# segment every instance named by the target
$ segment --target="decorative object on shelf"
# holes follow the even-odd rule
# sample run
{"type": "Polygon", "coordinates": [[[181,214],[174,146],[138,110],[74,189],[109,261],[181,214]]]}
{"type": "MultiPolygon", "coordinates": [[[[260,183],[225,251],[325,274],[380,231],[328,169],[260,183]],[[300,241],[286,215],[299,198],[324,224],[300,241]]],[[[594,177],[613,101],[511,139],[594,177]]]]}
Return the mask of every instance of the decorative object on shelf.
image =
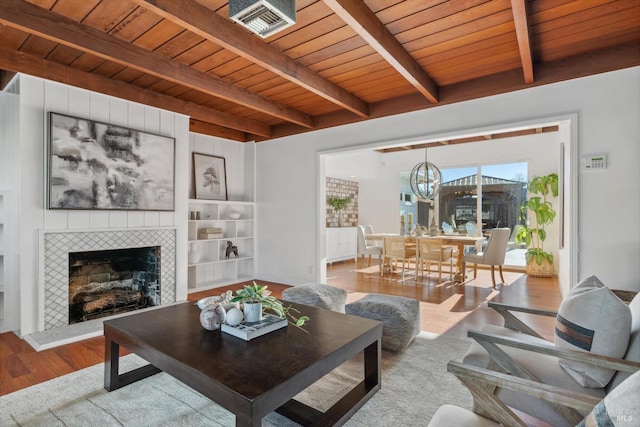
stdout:
{"type": "Polygon", "coordinates": [[[229,215],[230,218],[234,220],[236,220],[240,218],[241,216],[242,215],[238,212],[231,212],[229,215]]]}
{"type": "Polygon", "coordinates": [[[207,227],[199,229],[198,239],[217,239],[222,238],[224,237],[223,232],[221,227],[207,227]]]}
{"type": "Polygon", "coordinates": [[[350,204],[352,200],[352,196],[340,197],[335,196],[331,196],[327,198],[327,204],[334,208],[336,212],[339,227],[344,227],[344,217],[341,211],[345,208],[350,204]]]}
{"type": "Polygon", "coordinates": [[[91,120],[49,112],[48,209],[150,210],[161,211],[174,211],[175,161],[175,138],[168,137],[91,120]]]}
{"type": "Polygon", "coordinates": [[[419,200],[426,201],[432,200],[436,197],[440,190],[441,178],[441,172],[434,164],[427,161],[427,148],[425,148],[425,157],[424,162],[415,165],[410,175],[410,185],[413,192],[418,198],[419,200]]]}
{"type": "Polygon", "coordinates": [[[196,212],[191,210],[189,219],[192,220],[196,220],[196,212]]]}
{"type": "Polygon", "coordinates": [[[188,260],[189,264],[195,264],[199,262],[201,257],[200,246],[199,244],[195,243],[190,243],[189,247],[188,260]]]}
{"type": "Polygon", "coordinates": [[[194,176],[195,196],[197,199],[220,200],[227,200],[227,192],[226,171],[225,158],[198,153],[193,153],[193,166],[194,176]]]}
{"type": "Polygon", "coordinates": [[[227,241],[226,243],[227,247],[226,245],[225,259],[229,259],[229,258],[232,252],[234,254],[236,258],[239,258],[237,246],[233,245],[232,241],[227,241]]]}
{"type": "Polygon", "coordinates": [[[196,211],[195,214],[195,220],[201,220],[201,213],[200,211],[196,211]]]}
{"type": "Polygon", "coordinates": [[[544,251],[544,242],[546,238],[546,227],[552,223],[556,215],[551,203],[547,198],[551,196],[558,197],[558,176],[555,172],[547,175],[534,177],[528,184],[529,199],[521,207],[521,218],[526,219],[529,211],[533,226],[527,220],[527,225],[520,228],[516,235],[516,243],[524,242],[528,247],[526,255],[526,274],[536,277],[552,277],[554,273],[553,254],[544,251]]]}
{"type": "Polygon", "coordinates": [[[219,329],[225,319],[226,311],[222,304],[218,303],[213,303],[205,306],[202,310],[200,314],[200,322],[203,328],[207,330],[211,331],[219,329]]]}
{"type": "MultiPolygon", "coordinates": [[[[244,306],[247,302],[252,303],[258,302],[262,303],[262,313],[268,310],[273,312],[279,317],[286,320],[291,324],[307,332],[302,326],[309,320],[309,316],[301,316],[297,317],[291,312],[299,313],[299,311],[291,306],[285,307],[281,301],[271,295],[271,291],[267,289],[268,285],[259,285],[253,280],[253,285],[247,286],[240,290],[236,290],[236,296],[231,299],[231,303],[242,303],[244,306]]],[[[247,314],[245,311],[245,322],[250,322],[247,318],[247,314]]]]}

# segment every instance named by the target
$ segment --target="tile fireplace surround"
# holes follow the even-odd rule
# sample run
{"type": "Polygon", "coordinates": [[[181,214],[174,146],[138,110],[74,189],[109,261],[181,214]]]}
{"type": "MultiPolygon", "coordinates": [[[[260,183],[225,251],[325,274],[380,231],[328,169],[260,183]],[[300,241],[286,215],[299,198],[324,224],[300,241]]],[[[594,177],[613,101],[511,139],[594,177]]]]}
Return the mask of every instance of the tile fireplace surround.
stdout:
{"type": "MultiPolygon", "coordinates": [[[[82,323],[89,324],[83,326],[69,325],[69,308],[68,303],[69,281],[69,252],[121,249],[137,247],[160,246],[161,250],[161,306],[176,302],[176,228],[164,228],[75,231],[41,231],[41,257],[44,261],[41,265],[41,297],[43,302],[40,320],[42,332],[31,334],[34,341],[42,341],[44,336],[57,336],[63,341],[72,339],[72,335],[87,333],[87,328],[102,330],[102,319],[82,323]],[[76,329],[76,332],[60,332],[66,329],[76,329]]],[[[53,338],[44,338],[45,342],[53,338]]]]}

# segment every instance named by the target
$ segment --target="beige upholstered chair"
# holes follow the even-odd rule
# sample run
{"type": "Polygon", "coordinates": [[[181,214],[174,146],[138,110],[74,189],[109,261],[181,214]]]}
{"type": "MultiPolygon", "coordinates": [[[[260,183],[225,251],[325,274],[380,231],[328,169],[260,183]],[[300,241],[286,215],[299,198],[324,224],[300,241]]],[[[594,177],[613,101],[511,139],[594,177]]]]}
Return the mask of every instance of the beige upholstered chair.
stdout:
{"type": "Polygon", "coordinates": [[[429,273],[431,270],[431,262],[437,263],[438,269],[438,279],[440,283],[442,280],[442,267],[443,263],[449,263],[449,272],[450,280],[452,280],[454,255],[451,247],[442,246],[441,240],[433,238],[417,238],[416,251],[416,277],[418,276],[418,272],[424,274],[424,264],[426,263],[429,273]]]}
{"type": "Polygon", "coordinates": [[[368,255],[369,260],[368,265],[371,266],[371,255],[376,255],[379,260],[380,265],[382,261],[382,247],[368,244],[365,237],[365,229],[362,225],[358,225],[357,228],[358,237],[357,248],[359,257],[361,256],[368,255]]]}
{"type": "Polygon", "coordinates": [[[474,280],[477,276],[477,264],[491,265],[492,280],[494,288],[496,287],[495,274],[494,268],[497,264],[499,268],[500,278],[504,284],[504,280],[502,272],[502,266],[504,263],[507,245],[510,232],[510,228],[497,228],[492,230],[490,237],[485,250],[476,254],[470,254],[464,255],[465,263],[474,263],[474,280]]]}
{"type": "Polygon", "coordinates": [[[374,234],[374,231],[372,225],[365,225],[364,227],[365,241],[366,239],[368,245],[371,245],[382,246],[380,243],[379,245],[377,240],[371,240],[367,238],[368,235],[373,234],[374,234]]]}
{"type": "MultiPolygon", "coordinates": [[[[489,325],[478,331],[469,331],[468,335],[476,340],[462,359],[464,364],[509,373],[522,379],[531,380],[597,399],[601,399],[612,391],[630,375],[640,369],[640,298],[637,294],[628,305],[631,319],[628,342],[624,342],[623,357],[603,356],[602,346],[600,351],[575,350],[560,341],[551,342],[546,340],[513,313],[554,317],[561,320],[556,321],[556,332],[566,321],[563,316],[566,297],[558,312],[550,310],[531,309],[495,303],[488,304],[505,318],[505,327],[489,325]],[[583,385],[578,382],[574,368],[577,362],[581,376],[595,377],[591,370],[605,368],[614,374],[605,386],[583,385]]],[[[584,416],[584,412],[557,406],[553,401],[547,402],[541,395],[531,396],[500,386],[489,389],[488,394],[494,395],[511,407],[540,419],[554,426],[573,426],[584,416]]],[[[614,332],[620,335],[629,324],[625,324],[623,310],[609,304],[599,313],[582,300],[577,300],[576,307],[584,307],[584,317],[595,324],[611,323],[612,327],[595,330],[592,336],[594,340],[608,339],[614,332]]],[[[592,327],[579,323],[575,331],[582,330],[587,337],[592,327]]],[[[604,346],[609,351],[616,346],[607,341],[604,346]]],[[[588,293],[581,289],[576,295],[584,296],[588,293]]],[[[627,292],[624,297],[628,300],[633,293],[627,292]]],[[[603,305],[598,299],[594,304],[603,305]]],[[[580,338],[572,333],[571,338],[580,338]]]]}
{"type": "Polygon", "coordinates": [[[402,280],[404,280],[405,267],[411,260],[415,260],[416,252],[415,247],[408,247],[404,236],[390,236],[384,238],[383,245],[383,261],[381,269],[381,275],[384,275],[384,266],[388,265],[391,267],[393,263],[397,263],[398,259],[402,261],[402,280]]]}
{"type": "Polygon", "coordinates": [[[486,393],[486,390],[499,386],[506,390],[529,396],[580,414],[586,414],[582,420],[587,425],[599,426],[630,425],[635,422],[640,408],[640,370],[627,378],[602,399],[534,381],[518,378],[514,376],[450,361],[446,369],[455,375],[471,392],[474,402],[473,411],[449,404],[441,406],[430,420],[428,427],[448,427],[452,425],[459,427],[483,427],[540,425],[545,423],[528,419],[526,423],[500,399],[495,395],[486,393]]]}

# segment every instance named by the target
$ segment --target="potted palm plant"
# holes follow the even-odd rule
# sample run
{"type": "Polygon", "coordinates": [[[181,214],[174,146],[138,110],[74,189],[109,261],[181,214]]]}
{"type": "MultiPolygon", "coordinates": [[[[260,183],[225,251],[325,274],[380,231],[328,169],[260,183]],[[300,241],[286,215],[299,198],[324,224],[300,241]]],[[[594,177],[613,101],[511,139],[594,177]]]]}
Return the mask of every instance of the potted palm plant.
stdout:
{"type": "Polygon", "coordinates": [[[555,220],[556,212],[548,198],[558,196],[558,176],[555,172],[547,175],[535,177],[528,184],[529,199],[521,207],[521,217],[526,219],[529,211],[531,220],[517,232],[516,239],[518,243],[524,242],[528,247],[526,255],[526,274],[537,277],[551,277],[554,273],[553,254],[544,250],[544,242],[547,235],[546,228],[555,220]]]}
{"type": "Polygon", "coordinates": [[[338,226],[342,227],[344,224],[344,218],[342,214],[342,210],[350,204],[352,200],[352,196],[340,197],[335,196],[331,196],[327,198],[327,204],[334,208],[336,212],[337,217],[338,221],[338,226]]]}
{"type": "Polygon", "coordinates": [[[271,291],[267,289],[268,285],[258,285],[254,280],[253,285],[246,286],[242,289],[236,291],[236,295],[231,299],[231,303],[242,303],[246,322],[256,322],[261,320],[263,312],[271,311],[281,318],[287,318],[289,323],[307,332],[302,326],[309,320],[309,316],[296,316],[300,312],[290,305],[285,307],[281,301],[271,295],[271,291]],[[297,313],[294,316],[293,312],[297,313]]]}

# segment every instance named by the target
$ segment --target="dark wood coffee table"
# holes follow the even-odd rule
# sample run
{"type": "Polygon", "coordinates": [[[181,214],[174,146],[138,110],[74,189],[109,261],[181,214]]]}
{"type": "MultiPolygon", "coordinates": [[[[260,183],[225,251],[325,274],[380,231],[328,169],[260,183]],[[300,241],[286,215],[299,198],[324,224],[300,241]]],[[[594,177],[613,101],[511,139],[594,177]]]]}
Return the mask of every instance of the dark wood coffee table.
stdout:
{"type": "Polygon", "coordinates": [[[291,304],[312,319],[305,327],[306,333],[291,325],[247,342],[219,331],[205,331],[199,323],[200,310],[192,303],[183,303],[109,320],[104,322],[105,344],[105,389],[111,391],[162,371],[166,372],[236,415],[236,426],[260,426],[264,417],[274,410],[302,425],[341,425],[381,387],[381,345],[382,323],[371,320],[301,305],[291,304]],[[294,396],[361,351],[364,351],[364,379],[327,411],[321,412],[293,399],[294,396]],[[151,364],[123,374],[119,374],[119,349],[121,345],[151,364]]]}

